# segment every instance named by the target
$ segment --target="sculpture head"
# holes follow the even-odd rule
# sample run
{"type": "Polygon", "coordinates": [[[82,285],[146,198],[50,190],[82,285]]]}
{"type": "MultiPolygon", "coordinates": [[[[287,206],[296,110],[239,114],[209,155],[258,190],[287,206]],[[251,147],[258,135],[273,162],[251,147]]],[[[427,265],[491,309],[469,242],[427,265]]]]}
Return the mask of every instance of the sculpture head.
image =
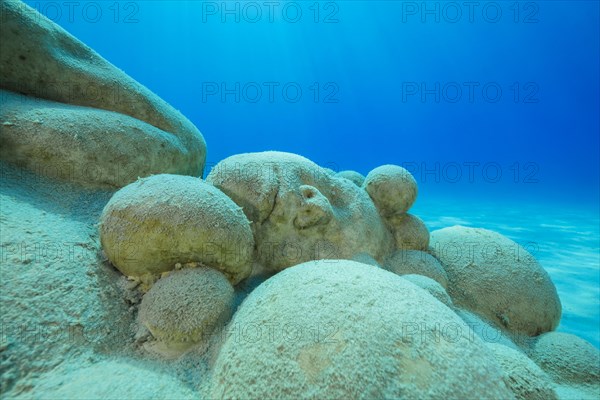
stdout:
{"type": "Polygon", "coordinates": [[[242,208],[251,222],[257,246],[256,258],[259,263],[273,272],[313,259],[329,259],[350,258],[357,253],[365,252],[380,260],[393,250],[393,238],[367,192],[349,180],[333,175],[306,158],[293,154],[278,152],[265,152],[235,155],[220,162],[210,173],[207,180],[228,195],[242,208]]]}

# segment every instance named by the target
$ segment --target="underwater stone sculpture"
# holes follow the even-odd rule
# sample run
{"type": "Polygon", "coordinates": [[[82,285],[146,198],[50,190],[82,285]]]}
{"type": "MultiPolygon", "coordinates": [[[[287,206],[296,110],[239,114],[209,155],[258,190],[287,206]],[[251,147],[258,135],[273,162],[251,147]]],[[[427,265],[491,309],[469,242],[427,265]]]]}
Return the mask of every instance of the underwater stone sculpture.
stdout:
{"type": "MultiPolygon", "coordinates": [[[[228,338],[217,356],[211,395],[218,397],[266,395],[262,374],[299,374],[300,380],[275,384],[275,390],[283,393],[353,396],[353,381],[369,387],[369,396],[388,395],[412,379],[410,373],[396,382],[384,374],[371,382],[353,374],[351,365],[362,365],[361,353],[341,347],[280,344],[276,351],[256,340],[248,350],[231,337],[231,329],[254,321],[281,322],[329,321],[327,316],[355,321],[345,333],[354,341],[363,334],[355,323],[374,326],[377,322],[357,320],[353,310],[376,315],[379,301],[366,295],[367,288],[373,295],[392,290],[382,282],[395,286],[395,293],[380,304],[394,304],[395,321],[460,323],[468,342],[457,347],[482,346],[479,337],[486,341],[486,333],[473,334],[471,321],[493,330],[481,316],[504,328],[510,335],[492,340],[517,350],[512,334],[525,332],[529,335],[555,328],[561,311],[554,286],[542,269],[524,249],[516,247],[521,257],[514,261],[501,252],[490,259],[477,256],[464,267],[444,251],[449,242],[470,243],[488,245],[491,237],[505,251],[515,243],[496,233],[479,229],[455,228],[437,231],[430,249],[428,231],[421,219],[406,212],[404,205],[394,214],[389,201],[382,212],[365,189],[344,178],[331,174],[305,158],[290,153],[268,152],[235,155],[220,162],[203,182],[196,178],[164,174],[142,179],[118,191],[104,209],[101,222],[101,240],[108,258],[126,275],[151,283],[163,276],[143,297],[139,321],[150,330],[160,347],[183,350],[204,340],[213,330],[203,328],[206,321],[217,327],[226,324],[233,302],[232,289],[219,270],[235,285],[250,275],[251,264],[272,273],[279,273],[251,292],[229,324],[228,338]],[[302,311],[289,309],[303,302],[307,308],[322,310],[322,315],[286,320],[283,315],[302,316],[302,311]],[[134,243],[139,252],[133,263],[118,248],[125,243],[134,243]],[[327,386],[332,375],[347,374],[351,379],[342,385],[327,386]],[[221,252],[207,252],[201,247],[206,241],[217,245],[221,252]],[[315,300],[294,298],[296,289],[305,294],[315,293],[315,300]],[[178,263],[202,267],[172,272],[178,263]],[[215,258],[215,254],[238,255],[232,260],[215,258]],[[294,354],[298,354],[293,368],[286,361],[294,354]],[[266,357],[268,363],[262,366],[254,357],[266,357]],[[335,292],[348,292],[347,298],[336,298],[335,292]],[[477,312],[467,319],[468,312],[457,307],[477,312]],[[326,300],[335,304],[327,306],[317,302],[326,300]],[[195,302],[214,307],[191,306],[195,302]],[[432,255],[412,248],[427,249],[432,255]],[[360,260],[361,264],[339,258],[360,260]],[[247,366],[260,364],[258,370],[247,366]],[[532,291],[539,299],[530,299],[532,291]]],[[[452,390],[472,397],[484,392],[477,382],[487,373],[485,380],[501,379],[493,358],[471,349],[469,355],[456,353],[455,343],[429,351],[426,343],[413,343],[421,354],[431,354],[425,376],[438,377],[409,388],[420,396],[426,388],[445,393],[435,382],[451,379],[452,390]],[[460,379],[445,369],[453,357],[468,360],[460,379]],[[465,378],[474,382],[461,388],[465,378]]],[[[364,344],[364,348],[393,348],[389,338],[364,344]]],[[[400,351],[398,368],[420,369],[400,351]]],[[[363,367],[386,371],[385,361],[376,357],[363,367]]],[[[500,397],[511,398],[510,392],[503,386],[494,388],[500,397]]],[[[382,183],[375,191],[385,198],[382,183]]],[[[345,326],[336,319],[336,326],[345,326]]],[[[159,349],[158,354],[170,355],[159,349]]]]}
{"type": "Polygon", "coordinates": [[[140,321],[150,332],[157,339],[167,348],[176,351],[181,351],[193,345],[200,343],[206,344],[207,340],[215,329],[222,327],[229,319],[231,315],[234,296],[234,289],[224,275],[213,269],[205,267],[199,267],[174,271],[158,281],[143,297],[139,311],[140,321]]]}
{"type": "Polygon", "coordinates": [[[383,165],[372,170],[365,179],[362,186],[368,193],[395,239],[395,248],[406,250],[427,250],[429,245],[429,232],[422,219],[407,213],[415,201],[418,193],[416,181],[409,171],[399,166],[393,165],[383,165]]]}
{"type": "Polygon", "coordinates": [[[448,276],[448,292],[455,305],[460,306],[484,316],[499,326],[513,333],[521,333],[533,336],[555,329],[559,322],[561,314],[561,304],[554,285],[548,275],[531,254],[518,244],[496,232],[483,229],[456,226],[431,232],[431,248],[435,257],[440,261],[448,276]]]}
{"type": "MultiPolygon", "coordinates": [[[[427,397],[555,399],[549,378],[567,389],[567,397],[592,397],[598,394],[600,353],[591,344],[570,334],[551,332],[533,338],[528,353],[537,368],[511,340],[520,332],[533,335],[556,328],[561,313],[554,286],[540,266],[520,247],[495,232],[457,227],[432,233],[432,251],[446,270],[438,270],[436,258],[420,253],[428,262],[411,270],[388,262],[400,252],[429,251],[430,235],[423,221],[408,212],[418,194],[415,180],[404,168],[389,165],[376,168],[365,177],[354,171],[333,172],[297,155],[273,152],[236,155],[221,162],[208,179],[225,193],[195,177],[202,176],[207,147],[200,132],[181,114],[68,33],[20,1],[0,0],[0,159],[90,186],[123,187],[106,206],[100,224],[101,242],[107,257],[123,274],[153,286],[128,310],[167,348],[183,349],[200,343],[229,320],[234,300],[234,285],[249,276],[253,261],[261,263],[272,273],[286,269],[254,290],[236,313],[223,348],[216,347],[217,360],[211,375],[211,395],[218,397],[378,397],[427,397]],[[459,245],[459,258],[481,244],[501,251],[474,254],[465,265],[446,249],[459,245]],[[459,328],[457,338],[452,331],[435,331],[437,326],[459,328]],[[447,285],[454,302],[472,312],[455,307],[443,289],[447,285]],[[385,261],[384,268],[408,275],[398,276],[377,267],[385,261]],[[139,179],[157,173],[175,173],[139,179]],[[351,258],[362,263],[331,258],[351,258]]],[[[0,348],[3,391],[17,380],[26,394],[35,397],[192,398],[198,394],[177,379],[129,359],[102,360],[93,350],[71,366],[67,346],[43,343],[55,353],[39,351],[10,332],[0,348]],[[43,368],[21,368],[39,360],[43,368]],[[36,381],[29,378],[56,366],[36,381]]],[[[42,298],[49,293],[62,299],[56,311],[35,307],[36,318],[19,321],[53,325],[63,317],[70,327],[101,328],[130,325],[115,320],[128,313],[114,279],[93,260],[83,266],[76,264],[50,275],[26,270],[11,295],[15,300],[38,284],[42,298]],[[88,276],[87,280],[62,280],[64,271],[88,276]],[[73,287],[94,293],[91,299],[82,299],[73,287]]],[[[12,301],[12,316],[29,313],[24,303],[12,301]]],[[[95,238],[84,244],[95,254],[95,238]]],[[[93,346],[108,348],[106,338],[93,346]]]]}
{"type": "Polygon", "coordinates": [[[600,350],[583,339],[571,334],[559,332],[550,332],[539,336],[536,340],[529,353],[530,357],[547,373],[558,383],[563,383],[579,385],[593,385],[596,393],[600,393],[600,350]]]}
{"type": "Polygon", "coordinates": [[[234,284],[249,276],[251,270],[254,242],[249,222],[240,208],[222,192],[198,178],[177,175],[161,174],[139,180],[117,191],[105,207],[100,220],[100,237],[103,248],[108,258],[124,275],[148,281],[174,269],[176,264],[199,263],[219,270],[234,284]]]}
{"type": "Polygon", "coordinates": [[[487,343],[487,347],[492,350],[494,356],[502,368],[503,375],[503,379],[506,385],[514,393],[516,400],[557,400],[558,396],[553,388],[553,384],[549,377],[531,360],[527,356],[520,352],[504,345],[496,343],[487,343]]]}
{"type": "Polygon", "coordinates": [[[375,203],[381,214],[386,217],[407,212],[416,200],[417,194],[417,185],[415,180],[411,173],[400,166],[392,165],[384,165],[371,170],[363,182],[363,186],[375,203]]]}
{"type": "Polygon", "coordinates": [[[365,252],[380,261],[393,250],[393,240],[371,199],[365,191],[348,180],[327,174],[323,169],[308,159],[294,154],[277,152],[241,154],[232,156],[218,163],[207,177],[207,181],[221,190],[243,208],[252,225],[257,247],[257,261],[271,271],[277,271],[310,260],[319,259],[352,258],[356,253],[365,252]]]}
{"type": "MultiPolygon", "coordinates": [[[[403,237],[402,248],[427,247],[430,235],[421,220],[403,212],[393,214],[385,221],[366,191],[344,178],[333,176],[311,161],[295,154],[275,152],[236,154],[220,162],[208,175],[206,183],[197,179],[165,174],[139,180],[116,193],[106,207],[101,218],[101,241],[108,259],[125,275],[148,280],[172,269],[176,263],[198,262],[220,269],[235,285],[250,274],[250,264],[254,261],[267,271],[276,272],[293,265],[315,259],[351,259],[361,252],[380,263],[395,250],[393,235],[403,237]],[[409,222],[391,226],[396,219],[409,222]],[[216,245],[212,254],[208,245],[216,245]],[[222,261],[214,258],[223,255],[222,261]]],[[[377,190],[383,193],[384,187],[380,183],[377,190]]]]}
{"type": "Polygon", "coordinates": [[[422,275],[432,279],[437,282],[446,290],[448,279],[447,275],[439,261],[429,254],[425,252],[416,250],[397,250],[389,257],[384,262],[383,268],[399,275],[416,274],[422,275]]]}
{"type": "Polygon", "coordinates": [[[57,25],[20,1],[2,0],[0,6],[2,21],[0,28],[0,146],[0,158],[38,172],[87,185],[120,187],[150,174],[167,173],[201,176],[206,158],[206,144],[200,132],[181,114],[146,88],[109,63],[91,49],[57,25]]]}
{"type": "Polygon", "coordinates": [[[501,372],[492,356],[479,339],[470,337],[468,328],[453,312],[422,289],[394,274],[376,267],[345,260],[322,260],[309,262],[289,268],[266,281],[249,295],[233,317],[228,334],[220,350],[211,379],[211,389],[207,397],[216,399],[313,398],[349,399],[406,398],[451,398],[472,399],[479,398],[508,399],[513,397],[502,381],[501,372]],[[437,327],[453,327],[451,338],[443,336],[437,327]]]}

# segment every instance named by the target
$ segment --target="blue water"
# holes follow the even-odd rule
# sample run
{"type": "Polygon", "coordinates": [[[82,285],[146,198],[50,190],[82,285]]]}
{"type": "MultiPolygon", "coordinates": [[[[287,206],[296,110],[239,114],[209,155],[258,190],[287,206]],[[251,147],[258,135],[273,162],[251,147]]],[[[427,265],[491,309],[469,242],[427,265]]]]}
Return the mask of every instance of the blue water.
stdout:
{"type": "Polygon", "coordinates": [[[421,187],[415,213],[423,216],[431,229],[459,223],[495,229],[520,242],[535,241],[539,246],[537,256],[553,278],[563,301],[564,315],[560,329],[579,334],[598,346],[600,272],[598,227],[600,70],[599,2],[593,1],[478,2],[472,9],[463,2],[325,1],[288,2],[115,1],[81,2],[70,10],[66,2],[26,1],[183,112],[202,131],[208,144],[208,168],[231,154],[272,149],[297,153],[337,170],[354,169],[364,174],[381,163],[402,164],[413,172],[421,187]]]}

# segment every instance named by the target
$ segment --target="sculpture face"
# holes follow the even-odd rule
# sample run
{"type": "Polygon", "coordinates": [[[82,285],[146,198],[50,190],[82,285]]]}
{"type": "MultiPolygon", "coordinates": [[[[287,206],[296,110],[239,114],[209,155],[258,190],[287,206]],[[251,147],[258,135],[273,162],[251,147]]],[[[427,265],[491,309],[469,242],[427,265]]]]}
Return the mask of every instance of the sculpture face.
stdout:
{"type": "Polygon", "coordinates": [[[269,270],[276,271],[313,259],[329,259],[350,258],[357,253],[365,252],[380,260],[392,250],[392,239],[368,194],[350,181],[331,175],[309,160],[293,154],[274,152],[235,155],[222,161],[210,173],[207,180],[223,191],[242,207],[252,222],[256,245],[256,260],[269,270]]]}

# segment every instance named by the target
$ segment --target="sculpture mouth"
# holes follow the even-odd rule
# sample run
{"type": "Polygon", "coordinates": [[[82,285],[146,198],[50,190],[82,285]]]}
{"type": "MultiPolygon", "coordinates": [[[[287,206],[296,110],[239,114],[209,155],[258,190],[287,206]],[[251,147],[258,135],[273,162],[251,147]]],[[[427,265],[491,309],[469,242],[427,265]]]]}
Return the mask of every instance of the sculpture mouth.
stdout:
{"type": "Polygon", "coordinates": [[[322,208],[315,204],[306,204],[299,211],[293,221],[295,228],[299,230],[304,230],[326,225],[330,222],[333,217],[332,212],[326,208],[322,208]]]}

